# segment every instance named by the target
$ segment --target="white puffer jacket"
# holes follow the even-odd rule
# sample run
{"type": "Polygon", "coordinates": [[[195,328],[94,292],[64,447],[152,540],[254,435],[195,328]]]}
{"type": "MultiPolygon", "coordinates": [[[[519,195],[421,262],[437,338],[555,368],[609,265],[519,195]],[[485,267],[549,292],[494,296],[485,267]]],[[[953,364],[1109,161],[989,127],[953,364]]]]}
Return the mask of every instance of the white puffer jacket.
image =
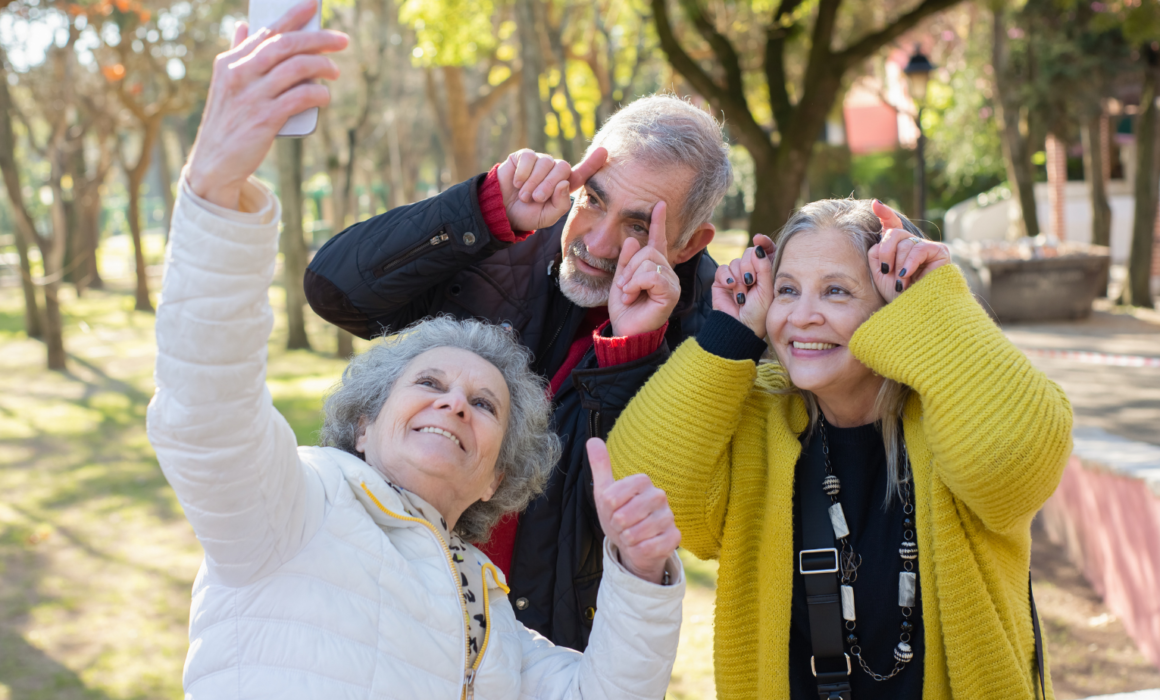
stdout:
{"type": "Polygon", "coordinates": [[[278,245],[278,203],[264,186],[248,184],[242,200],[249,216],[222,210],[192,195],[183,179],[173,223],[157,327],[156,393],[148,411],[148,435],[207,555],[193,588],[189,650],[183,679],[187,698],[386,698],[404,700],[555,698],[663,698],[677,648],[684,580],[679,560],[672,558],[673,586],[656,586],[628,574],[605,544],[605,572],[589,647],[584,654],[555,646],[517,622],[505,593],[503,577],[478,551],[464,564],[485,567],[488,616],[485,641],[473,669],[466,666],[465,608],[446,545],[427,522],[404,516],[401,501],[378,473],[354,456],[329,448],[298,448],[293,430],[274,408],[265,384],[266,346],[273,319],[267,296],[278,245]]]}

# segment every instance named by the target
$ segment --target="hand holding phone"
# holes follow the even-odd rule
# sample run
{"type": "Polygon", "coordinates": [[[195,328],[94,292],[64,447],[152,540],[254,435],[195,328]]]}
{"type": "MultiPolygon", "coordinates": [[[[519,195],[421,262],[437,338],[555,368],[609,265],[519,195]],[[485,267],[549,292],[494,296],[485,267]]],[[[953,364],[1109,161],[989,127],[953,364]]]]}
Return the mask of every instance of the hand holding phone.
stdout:
{"type": "Polygon", "coordinates": [[[329,30],[311,31],[302,30],[318,15],[317,0],[303,0],[267,27],[250,32],[246,24],[239,24],[232,48],[215,58],[209,93],[199,132],[187,164],[186,179],[194,193],[212,203],[238,210],[242,184],[255,172],[291,116],[326,105],[329,101],[329,89],[314,81],[338,78],[337,64],[321,54],[342,50],[348,43],[347,35],[329,30]]]}
{"type": "MultiPolygon", "coordinates": [[[[248,24],[250,32],[265,28],[271,27],[296,6],[296,0],[250,0],[249,5],[248,24]]],[[[314,132],[317,126],[319,107],[312,107],[302,112],[292,115],[278,133],[278,137],[304,137],[314,132]]],[[[300,31],[319,31],[321,27],[321,0],[318,1],[315,13],[300,31]]]]}

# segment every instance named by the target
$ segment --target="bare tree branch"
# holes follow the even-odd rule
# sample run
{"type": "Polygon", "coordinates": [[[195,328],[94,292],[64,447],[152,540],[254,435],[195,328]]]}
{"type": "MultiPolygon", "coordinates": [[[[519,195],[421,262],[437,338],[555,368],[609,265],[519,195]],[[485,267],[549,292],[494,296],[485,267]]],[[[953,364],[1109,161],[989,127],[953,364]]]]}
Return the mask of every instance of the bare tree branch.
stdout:
{"type": "Polygon", "coordinates": [[[774,14],[767,32],[767,39],[765,47],[764,66],[773,114],[779,129],[784,128],[792,118],[793,107],[788,94],[784,54],[786,42],[794,33],[795,27],[784,24],[797,7],[801,4],[802,0],[782,0],[774,14]]]}
{"type": "Polygon", "coordinates": [[[740,60],[729,39],[720,33],[698,0],[680,0],[683,9],[701,35],[711,47],[718,61],[724,69],[726,80],[725,88],[735,100],[744,100],[744,90],[740,60]]]}
{"type": "Polygon", "coordinates": [[[846,68],[866,59],[882,47],[894,40],[911,29],[924,19],[957,4],[962,0],[924,0],[921,4],[886,27],[857,41],[836,55],[846,68]]]}
{"type": "Polygon", "coordinates": [[[499,84],[491,88],[488,93],[472,101],[469,106],[469,111],[473,117],[486,114],[490,112],[498,101],[512,88],[518,87],[521,76],[521,70],[514,70],[506,79],[499,84]]]}

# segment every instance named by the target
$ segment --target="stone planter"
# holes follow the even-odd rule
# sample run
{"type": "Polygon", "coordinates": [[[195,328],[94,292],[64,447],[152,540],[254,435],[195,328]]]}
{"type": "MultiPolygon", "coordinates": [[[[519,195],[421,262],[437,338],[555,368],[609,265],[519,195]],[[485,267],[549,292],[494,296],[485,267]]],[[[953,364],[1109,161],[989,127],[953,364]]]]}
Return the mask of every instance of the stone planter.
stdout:
{"type": "Polygon", "coordinates": [[[1000,243],[992,244],[984,248],[956,242],[952,247],[952,259],[963,271],[973,292],[991,315],[1001,322],[1019,322],[1081,319],[1090,315],[1094,298],[1106,294],[1110,257],[1107,248],[1069,243],[1062,247],[1045,247],[1000,243]]]}
{"type": "Polygon", "coordinates": [[[984,262],[990,274],[988,299],[993,313],[1001,322],[1081,319],[1090,315],[1093,301],[1102,291],[1106,293],[1110,256],[1106,255],[1078,255],[1062,257],[1019,260],[992,260],[984,262]]]}

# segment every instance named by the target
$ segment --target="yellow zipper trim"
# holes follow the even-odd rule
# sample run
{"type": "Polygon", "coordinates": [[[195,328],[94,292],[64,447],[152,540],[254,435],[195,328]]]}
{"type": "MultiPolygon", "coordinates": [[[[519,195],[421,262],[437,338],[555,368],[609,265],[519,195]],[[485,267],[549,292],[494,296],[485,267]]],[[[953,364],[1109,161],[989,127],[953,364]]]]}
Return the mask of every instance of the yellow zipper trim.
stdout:
{"type": "Polygon", "coordinates": [[[488,587],[486,581],[486,574],[491,573],[494,582],[506,595],[510,593],[510,588],[500,581],[498,572],[493,563],[488,563],[483,565],[481,572],[483,580],[483,599],[485,611],[485,636],[476,660],[472,667],[473,671],[478,669],[483,658],[489,642],[491,629],[490,610],[488,587]]]}
{"type": "MultiPolygon", "coordinates": [[[[364,482],[360,482],[360,486],[377,507],[389,516],[405,521],[420,523],[425,526],[435,535],[443,550],[449,566],[449,570],[453,577],[458,599],[460,603],[464,622],[465,640],[465,678],[468,671],[472,671],[478,666],[483,654],[482,647],[474,666],[467,666],[466,659],[470,657],[469,643],[469,615],[467,607],[462,595],[462,586],[460,578],[454,575],[457,571],[450,549],[436,528],[425,519],[400,515],[389,510],[381,503],[364,482]]],[[[484,589],[485,613],[486,617],[487,592],[485,584],[484,589]]],[[[484,648],[486,648],[487,638],[485,634],[484,648]]],[[[466,683],[463,694],[466,695],[466,683]]],[[[489,628],[486,634],[491,633],[489,628]]]]}

